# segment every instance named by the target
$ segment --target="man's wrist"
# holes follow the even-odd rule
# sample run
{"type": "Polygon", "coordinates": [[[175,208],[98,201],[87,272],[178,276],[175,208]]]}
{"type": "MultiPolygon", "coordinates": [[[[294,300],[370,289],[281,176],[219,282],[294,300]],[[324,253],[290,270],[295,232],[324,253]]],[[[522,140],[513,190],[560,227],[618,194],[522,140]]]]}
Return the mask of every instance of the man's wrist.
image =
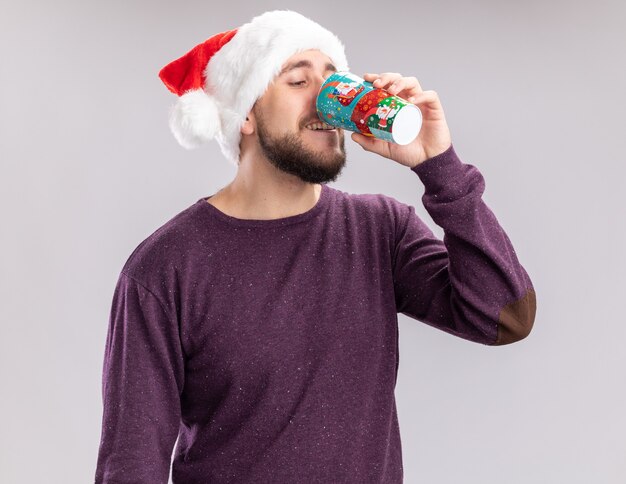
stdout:
{"type": "Polygon", "coordinates": [[[423,159],[414,164],[408,166],[412,169],[423,163],[444,153],[449,150],[452,145],[451,143],[444,149],[437,149],[433,151],[425,151],[425,155],[426,155],[425,159],[423,159]]]}

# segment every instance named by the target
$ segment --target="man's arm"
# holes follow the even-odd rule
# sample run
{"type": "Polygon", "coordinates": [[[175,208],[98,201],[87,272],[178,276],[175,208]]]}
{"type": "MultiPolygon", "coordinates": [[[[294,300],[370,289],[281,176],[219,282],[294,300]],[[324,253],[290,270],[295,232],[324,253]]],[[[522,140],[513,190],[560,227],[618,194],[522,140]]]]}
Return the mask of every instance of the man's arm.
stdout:
{"type": "Polygon", "coordinates": [[[512,343],[525,338],[532,329],[536,311],[535,291],[529,276],[519,262],[511,242],[494,215],[481,198],[485,188],[484,178],[475,166],[462,163],[451,144],[446,151],[411,168],[420,178],[426,187],[421,201],[436,224],[445,229],[442,243],[415,213],[414,207],[406,205],[404,216],[396,230],[396,250],[394,256],[394,281],[397,311],[459,337],[488,345],[502,345],[512,343]]]}
{"type": "Polygon", "coordinates": [[[120,275],[114,292],[104,358],[102,388],[103,408],[102,431],[96,470],[95,483],[136,483],[164,484],[168,482],[172,450],[178,435],[180,419],[180,397],[184,381],[184,362],[177,325],[167,314],[159,299],[143,285],[123,271],[120,275]]]}

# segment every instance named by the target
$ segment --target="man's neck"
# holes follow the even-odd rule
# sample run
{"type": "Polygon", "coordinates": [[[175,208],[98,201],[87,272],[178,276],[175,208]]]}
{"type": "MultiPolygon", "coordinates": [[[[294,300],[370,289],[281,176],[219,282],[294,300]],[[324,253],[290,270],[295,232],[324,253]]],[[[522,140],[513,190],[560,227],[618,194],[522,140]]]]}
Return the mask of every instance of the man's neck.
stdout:
{"type": "Polygon", "coordinates": [[[242,163],[234,180],[208,199],[208,203],[212,204],[221,211],[233,217],[242,219],[269,220],[283,218],[300,214],[312,209],[318,202],[321,192],[321,185],[303,182],[292,175],[281,172],[272,166],[258,167],[254,168],[251,163],[242,163]]]}

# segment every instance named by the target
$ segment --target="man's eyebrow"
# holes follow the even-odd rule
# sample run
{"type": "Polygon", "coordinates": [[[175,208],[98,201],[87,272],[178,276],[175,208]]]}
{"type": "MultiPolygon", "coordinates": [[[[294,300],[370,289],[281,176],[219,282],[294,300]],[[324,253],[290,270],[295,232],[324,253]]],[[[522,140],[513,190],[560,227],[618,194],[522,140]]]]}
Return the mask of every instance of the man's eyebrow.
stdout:
{"type": "MultiPolygon", "coordinates": [[[[304,59],[299,61],[290,63],[282,69],[279,75],[280,76],[294,69],[304,67],[309,68],[313,68],[313,64],[308,60],[304,59]]],[[[337,71],[337,68],[331,63],[326,63],[325,67],[326,70],[337,71]]]]}

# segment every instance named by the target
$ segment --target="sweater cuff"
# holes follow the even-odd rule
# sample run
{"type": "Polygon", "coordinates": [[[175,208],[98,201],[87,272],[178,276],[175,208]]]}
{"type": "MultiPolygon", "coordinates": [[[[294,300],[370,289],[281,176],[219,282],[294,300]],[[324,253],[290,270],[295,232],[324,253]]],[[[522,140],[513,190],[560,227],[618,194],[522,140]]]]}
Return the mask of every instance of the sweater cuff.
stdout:
{"type": "Polygon", "coordinates": [[[462,162],[451,144],[449,148],[445,151],[411,168],[411,171],[417,174],[428,191],[437,192],[443,189],[454,189],[455,186],[463,183],[464,174],[468,167],[462,162]]]}

